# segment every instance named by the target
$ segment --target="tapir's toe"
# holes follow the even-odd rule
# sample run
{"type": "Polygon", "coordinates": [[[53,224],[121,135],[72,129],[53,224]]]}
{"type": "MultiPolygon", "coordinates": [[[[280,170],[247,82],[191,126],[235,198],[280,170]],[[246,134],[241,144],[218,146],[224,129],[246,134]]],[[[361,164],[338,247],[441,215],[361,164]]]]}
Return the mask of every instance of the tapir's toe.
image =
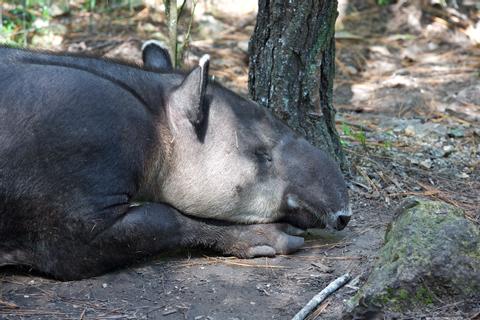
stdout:
{"type": "Polygon", "coordinates": [[[284,252],[285,254],[289,254],[299,250],[304,244],[304,239],[303,237],[293,236],[288,236],[288,239],[286,247],[284,252]]]}
{"type": "Polygon", "coordinates": [[[289,254],[299,250],[304,243],[304,238],[300,237],[283,234],[278,239],[273,247],[269,245],[260,245],[252,247],[247,250],[247,257],[251,258],[260,257],[273,257],[277,254],[289,254]]]}
{"type": "Polygon", "coordinates": [[[261,246],[257,246],[249,248],[247,252],[247,256],[250,258],[261,257],[272,257],[276,255],[276,250],[273,248],[269,246],[265,245],[259,245],[261,246]]]}
{"type": "Polygon", "coordinates": [[[303,233],[303,230],[284,224],[261,224],[257,225],[242,225],[232,226],[229,233],[223,235],[222,245],[219,249],[225,253],[232,254],[241,258],[250,258],[266,256],[271,257],[280,254],[289,254],[300,249],[304,242],[304,238],[295,235],[303,233]]]}
{"type": "Polygon", "coordinates": [[[289,254],[299,250],[304,243],[304,238],[296,236],[292,236],[285,234],[284,234],[279,237],[275,246],[277,255],[278,254],[289,254]]]}

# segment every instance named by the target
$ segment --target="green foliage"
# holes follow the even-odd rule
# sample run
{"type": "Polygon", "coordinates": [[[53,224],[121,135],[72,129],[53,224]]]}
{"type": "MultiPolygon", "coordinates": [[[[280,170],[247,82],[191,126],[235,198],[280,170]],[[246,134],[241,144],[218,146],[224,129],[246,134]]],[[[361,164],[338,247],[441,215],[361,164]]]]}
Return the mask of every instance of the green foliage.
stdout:
{"type": "Polygon", "coordinates": [[[5,1],[4,4],[11,4],[8,6],[4,6],[1,13],[0,36],[0,43],[3,43],[11,45],[26,45],[29,39],[29,35],[36,30],[35,25],[35,21],[39,19],[48,21],[51,17],[50,8],[53,0],[24,0],[22,1],[5,1]]]}
{"type": "Polygon", "coordinates": [[[18,6],[13,9],[9,10],[4,14],[2,16],[2,24],[0,27],[0,43],[17,44],[26,43],[27,39],[27,34],[26,30],[30,29],[32,25],[36,18],[35,14],[30,10],[25,10],[22,6],[18,6]]]}
{"type": "MultiPolygon", "coordinates": [[[[9,0],[1,2],[3,10],[0,10],[0,44],[17,45],[26,46],[36,32],[48,27],[49,22],[52,17],[52,7],[57,6],[65,13],[70,13],[70,4],[69,0],[56,1],[54,0],[9,0]]],[[[128,7],[131,9],[136,6],[143,4],[143,0],[81,0],[76,3],[80,6],[81,10],[92,12],[111,12],[117,8],[128,7]]]]}
{"type": "Polygon", "coordinates": [[[395,134],[390,130],[385,132],[386,138],[382,143],[384,148],[387,149],[391,149],[393,145],[393,140],[397,139],[396,138],[395,134]]]}
{"type": "Polygon", "coordinates": [[[366,147],[366,135],[365,131],[361,130],[362,131],[356,132],[354,136],[357,141],[364,147],[366,147]]]}
{"type": "Polygon", "coordinates": [[[391,0],[377,0],[377,4],[382,6],[387,5],[391,3],[391,0]]]}
{"type": "Polygon", "coordinates": [[[403,301],[406,301],[409,297],[410,295],[408,291],[402,288],[398,290],[398,298],[403,301]]]}
{"type": "Polygon", "coordinates": [[[350,143],[348,141],[341,139],[340,138],[340,143],[342,147],[350,147],[350,143]]]}
{"type": "Polygon", "coordinates": [[[114,8],[127,7],[131,9],[137,6],[141,5],[145,2],[142,0],[85,0],[81,1],[82,9],[86,11],[105,12],[111,12],[114,8]]]}
{"type": "MultiPolygon", "coordinates": [[[[351,136],[351,129],[346,123],[342,123],[341,127],[342,129],[343,135],[347,136],[351,136]]],[[[349,147],[350,145],[350,144],[347,140],[341,139],[340,138],[340,143],[342,147],[349,147]]]]}
{"type": "Polygon", "coordinates": [[[345,123],[342,123],[342,130],[344,135],[348,136],[352,136],[352,131],[350,127],[345,123]]]}
{"type": "Polygon", "coordinates": [[[428,305],[433,304],[434,301],[433,300],[434,297],[432,293],[425,287],[419,287],[421,288],[417,289],[415,296],[418,302],[424,305],[428,305]]]}
{"type": "MultiPolygon", "coordinates": [[[[349,137],[353,140],[359,142],[362,146],[366,148],[367,146],[367,139],[365,131],[362,128],[358,131],[353,130],[348,124],[344,123],[342,123],[342,131],[345,136],[349,137]]],[[[342,140],[341,143],[344,147],[349,145],[347,141],[342,140]]]]}
{"type": "Polygon", "coordinates": [[[420,286],[419,288],[414,290],[414,294],[410,292],[404,288],[387,288],[385,292],[381,295],[375,299],[377,303],[385,306],[389,306],[393,310],[398,312],[404,309],[405,307],[413,305],[420,306],[431,305],[434,301],[433,302],[434,297],[433,293],[424,286],[420,286]]]}

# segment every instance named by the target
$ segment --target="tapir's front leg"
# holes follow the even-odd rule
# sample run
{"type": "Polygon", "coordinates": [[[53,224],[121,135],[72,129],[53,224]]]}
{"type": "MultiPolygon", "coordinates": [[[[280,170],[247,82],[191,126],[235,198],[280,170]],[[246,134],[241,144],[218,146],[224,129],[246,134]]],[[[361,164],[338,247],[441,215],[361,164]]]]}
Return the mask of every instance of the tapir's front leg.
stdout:
{"type": "Polygon", "coordinates": [[[272,256],[276,254],[285,254],[298,250],[303,243],[303,238],[286,234],[295,232],[299,230],[287,225],[281,224],[237,225],[217,221],[191,218],[180,213],[172,207],[161,204],[145,204],[141,206],[131,208],[112,225],[95,236],[89,243],[87,248],[79,248],[79,252],[72,252],[72,255],[79,256],[83,255],[82,259],[76,260],[74,265],[68,266],[64,265],[53,274],[57,277],[65,279],[82,278],[97,275],[116,267],[130,263],[139,258],[182,247],[208,247],[223,253],[241,257],[272,256]]]}

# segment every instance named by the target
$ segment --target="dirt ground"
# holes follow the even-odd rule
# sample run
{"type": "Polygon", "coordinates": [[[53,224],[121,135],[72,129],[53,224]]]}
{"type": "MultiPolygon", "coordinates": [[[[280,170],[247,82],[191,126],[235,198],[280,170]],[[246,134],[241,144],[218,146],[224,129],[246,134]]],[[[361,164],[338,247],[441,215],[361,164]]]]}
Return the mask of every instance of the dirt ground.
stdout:
{"type": "MultiPolygon", "coordinates": [[[[338,276],[348,271],[359,277],[374,260],[375,251],[380,247],[386,221],[382,217],[390,213],[381,206],[374,206],[360,199],[354,199],[355,208],[360,208],[349,227],[341,232],[316,235],[316,239],[307,241],[305,247],[296,255],[247,260],[219,257],[212,254],[183,252],[173,257],[154,259],[141,265],[121,270],[97,278],[70,282],[60,282],[8,270],[3,271],[0,279],[2,300],[14,303],[19,309],[0,308],[0,317],[7,319],[50,319],[54,318],[91,319],[256,319],[290,319],[314,295],[338,276]],[[368,228],[363,227],[366,222],[370,223],[368,228]]],[[[337,319],[343,300],[355,293],[355,288],[346,288],[329,300],[328,311],[331,319],[337,319]]]]}
{"type": "MultiPolygon", "coordinates": [[[[478,224],[480,220],[480,74],[480,48],[464,33],[468,26],[455,24],[455,12],[442,16],[435,12],[420,17],[414,6],[379,7],[372,1],[353,1],[343,19],[343,30],[337,33],[337,75],[335,91],[336,106],[339,110],[337,124],[352,169],[349,175],[353,213],[351,223],[342,232],[311,231],[304,247],[294,255],[246,260],[218,256],[211,252],[185,251],[168,256],[154,258],[141,264],[82,281],[60,282],[33,275],[26,270],[6,268],[0,270],[0,319],[289,319],[330,282],[348,271],[354,279],[320,306],[309,319],[340,319],[345,299],[351,298],[366,279],[373,264],[395,207],[406,195],[419,195],[442,200],[465,209],[467,218],[478,224]]],[[[140,43],[165,27],[162,17],[140,8],[132,14],[127,12],[109,20],[98,14],[94,16],[95,28],[91,31],[86,25],[90,19],[86,16],[58,17],[57,22],[68,26],[58,50],[85,51],[133,60],[140,59],[140,43]]],[[[200,20],[186,61],[193,62],[203,53],[211,53],[213,72],[219,81],[240,92],[246,93],[248,60],[246,46],[254,25],[255,13],[230,18],[224,14],[210,14],[206,24],[200,20]]],[[[386,314],[385,318],[424,319],[479,319],[480,302],[453,301],[420,313],[386,314]]],[[[476,13],[466,12],[466,16],[474,22],[476,13]]]]}

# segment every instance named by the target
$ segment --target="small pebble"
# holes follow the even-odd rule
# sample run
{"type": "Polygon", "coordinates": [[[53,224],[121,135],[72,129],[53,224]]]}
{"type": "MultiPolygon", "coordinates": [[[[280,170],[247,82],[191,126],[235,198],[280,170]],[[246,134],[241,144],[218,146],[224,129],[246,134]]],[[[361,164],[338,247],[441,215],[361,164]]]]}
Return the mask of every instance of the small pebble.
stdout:
{"type": "Polygon", "coordinates": [[[346,66],[346,69],[348,73],[352,75],[356,75],[358,72],[358,70],[353,66],[346,66]]]}
{"type": "Polygon", "coordinates": [[[465,129],[459,126],[458,127],[450,128],[447,133],[448,137],[455,138],[461,138],[465,136],[465,129]]]}
{"type": "Polygon", "coordinates": [[[456,175],[457,177],[465,179],[470,177],[469,176],[467,173],[463,172],[461,173],[456,175]]]}
{"type": "Polygon", "coordinates": [[[172,310],[168,310],[162,313],[163,316],[166,316],[177,312],[177,310],[175,309],[170,309],[172,310]]]}
{"type": "Polygon", "coordinates": [[[404,132],[406,136],[411,136],[409,137],[415,136],[416,132],[415,133],[415,129],[412,125],[408,125],[405,129],[404,132]]]}
{"type": "Polygon", "coordinates": [[[432,161],[431,159],[427,159],[422,161],[421,161],[419,165],[422,167],[426,169],[430,169],[432,166],[432,161]]]}
{"type": "Polygon", "coordinates": [[[447,157],[454,152],[455,148],[451,145],[447,145],[443,147],[443,157],[447,157]]]}

